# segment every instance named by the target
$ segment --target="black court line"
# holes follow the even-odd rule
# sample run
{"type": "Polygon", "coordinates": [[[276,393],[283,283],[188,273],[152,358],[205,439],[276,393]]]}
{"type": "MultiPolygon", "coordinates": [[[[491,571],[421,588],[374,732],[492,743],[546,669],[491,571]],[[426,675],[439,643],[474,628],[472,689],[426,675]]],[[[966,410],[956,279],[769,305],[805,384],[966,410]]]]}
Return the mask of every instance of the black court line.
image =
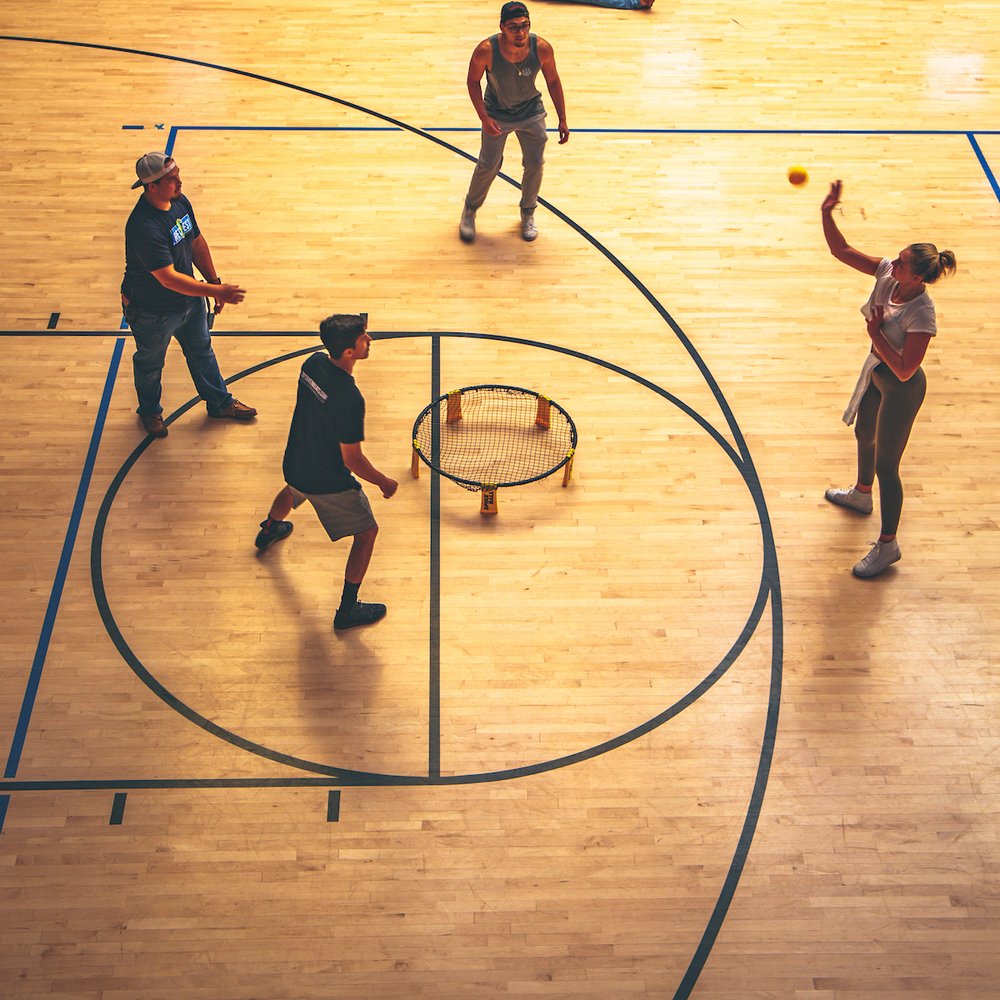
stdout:
{"type": "Polygon", "coordinates": [[[109,821],[109,825],[121,825],[123,819],[127,795],[125,792],[116,792],[113,801],[112,809],[109,821]]]}
{"type": "Polygon", "coordinates": [[[339,783],[328,778],[296,777],[277,778],[273,777],[249,778],[93,779],[27,780],[0,781],[0,796],[13,792],[164,789],[239,788],[269,788],[330,787],[339,783]]]}
{"type": "MultiPolygon", "coordinates": [[[[131,336],[127,323],[123,327],[114,329],[92,330],[30,330],[26,331],[10,330],[0,330],[0,337],[49,338],[107,338],[112,339],[126,335],[131,336]]],[[[245,338],[252,339],[257,337],[305,339],[315,339],[318,333],[315,329],[307,331],[227,331],[213,328],[211,335],[213,340],[222,337],[245,338]]]]}
{"type": "MultiPolygon", "coordinates": [[[[26,780],[0,781],[0,833],[2,833],[10,799],[10,793],[27,793],[34,792],[112,790],[116,792],[108,825],[121,825],[127,794],[121,789],[138,790],[186,789],[191,790],[214,788],[240,789],[245,788],[327,788],[338,783],[327,778],[296,778],[168,779],[136,779],[26,780]]],[[[341,794],[339,790],[330,790],[328,794],[327,822],[339,821],[341,794]]]]}
{"type": "MultiPolygon", "coordinates": [[[[440,490],[440,475],[434,470],[429,470],[431,474],[429,505],[429,554],[430,558],[429,635],[428,776],[440,778],[441,774],[440,761],[441,725],[440,702],[440,490]]],[[[431,339],[431,400],[440,397],[441,348],[440,336],[434,334],[431,339]]],[[[438,422],[433,421],[431,436],[431,450],[436,466],[440,451],[440,433],[438,422]]]]}
{"type": "Polygon", "coordinates": [[[328,794],[327,822],[339,822],[340,814],[341,792],[332,789],[328,794]]]}
{"type": "MultiPolygon", "coordinates": [[[[725,417],[743,460],[742,474],[752,480],[751,494],[762,512],[761,524],[765,539],[765,553],[763,581],[767,581],[765,600],[780,591],[774,542],[760,484],[743,437],[728,404],[704,362],[679,326],[658,301],[624,264],[580,226],[545,200],[538,201],[582,236],[627,276],[683,344],[705,379],[725,417]]],[[[206,68],[272,84],[343,106],[397,126],[438,145],[473,163],[477,158],[427,132],[375,111],[309,88],[257,74],[190,58],[115,46],[60,40],[0,35],[0,40],[67,46],[158,59],[206,68]]],[[[706,961],[737,886],[745,859],[742,837],[730,867],[730,876],[725,883],[702,940],[675,995],[675,1000],[686,1000],[706,961]]],[[[781,654],[772,658],[772,682],[766,724],[759,757],[758,781],[762,783],[759,796],[754,792],[743,828],[748,847],[759,818],[759,811],[773,753],[780,698],[781,654]]],[[[771,601],[773,629],[777,626],[781,611],[780,600],[771,601]]],[[[95,530],[95,544],[92,548],[92,576],[94,568],[93,552],[99,549],[95,530]]],[[[512,178],[499,174],[504,181],[519,186],[512,178]]],[[[190,407],[191,403],[174,413],[174,418],[190,407]]],[[[149,440],[133,454],[140,454],[149,440]]]]}
{"type": "MultiPolygon", "coordinates": [[[[147,437],[132,452],[111,482],[96,519],[91,548],[91,577],[98,609],[108,633],[122,657],[145,685],[174,710],[206,731],[242,749],[299,769],[337,776],[340,784],[362,785],[462,784],[504,780],[536,774],[587,760],[636,740],[669,720],[708,691],[736,661],[754,633],[766,607],[770,590],[777,585],[776,558],[765,502],[755,471],[708,421],[673,394],[622,367],[572,349],[504,335],[458,332],[374,333],[376,341],[426,337],[433,341],[448,337],[510,343],[560,353],[613,371],[660,395],[695,421],[723,450],[743,477],[760,519],[764,557],[760,588],[749,618],[728,653],[701,682],[669,708],[623,734],[592,747],[556,759],[499,771],[449,775],[433,774],[421,775],[358,771],[296,757],[246,739],[209,720],[171,693],[135,655],[116,622],[103,582],[103,539],[107,520],[119,489],[152,440],[147,437]],[[773,561],[774,573],[768,574],[768,553],[773,561]]],[[[316,344],[249,367],[226,380],[229,385],[264,369],[321,349],[316,344]]],[[[195,396],[164,420],[168,426],[201,401],[195,396]]],[[[439,618],[439,597],[435,604],[435,615],[439,618]]],[[[433,631],[437,632],[438,624],[432,621],[433,631]]],[[[439,372],[439,360],[432,365],[439,372]]]]}

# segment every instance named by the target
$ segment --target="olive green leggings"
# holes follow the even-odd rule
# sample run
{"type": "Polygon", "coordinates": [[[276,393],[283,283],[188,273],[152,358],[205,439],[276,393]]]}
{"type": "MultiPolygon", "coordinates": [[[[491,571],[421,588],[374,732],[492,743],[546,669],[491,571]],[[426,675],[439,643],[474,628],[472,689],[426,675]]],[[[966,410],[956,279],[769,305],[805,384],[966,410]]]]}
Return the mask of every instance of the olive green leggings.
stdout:
{"type": "Polygon", "coordinates": [[[860,403],[855,430],[858,455],[858,484],[871,485],[877,475],[879,487],[882,535],[894,535],[897,530],[903,502],[903,489],[899,474],[900,463],[915,419],[926,394],[926,378],[921,367],[906,381],[901,381],[885,363],[880,363],[873,371],[871,382],[860,403]]]}

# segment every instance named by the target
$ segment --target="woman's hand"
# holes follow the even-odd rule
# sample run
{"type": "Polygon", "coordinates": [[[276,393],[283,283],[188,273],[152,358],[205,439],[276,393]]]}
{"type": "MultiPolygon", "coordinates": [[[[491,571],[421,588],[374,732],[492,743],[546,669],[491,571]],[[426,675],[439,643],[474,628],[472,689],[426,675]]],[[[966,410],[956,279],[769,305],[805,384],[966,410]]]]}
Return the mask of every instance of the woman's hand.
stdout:
{"type": "Polygon", "coordinates": [[[838,179],[831,184],[830,190],[823,202],[820,211],[829,212],[841,201],[842,187],[842,181],[838,179]]]}
{"type": "Polygon", "coordinates": [[[874,341],[877,336],[881,334],[884,314],[884,307],[880,305],[872,305],[869,316],[867,319],[867,329],[869,337],[874,341]]]}

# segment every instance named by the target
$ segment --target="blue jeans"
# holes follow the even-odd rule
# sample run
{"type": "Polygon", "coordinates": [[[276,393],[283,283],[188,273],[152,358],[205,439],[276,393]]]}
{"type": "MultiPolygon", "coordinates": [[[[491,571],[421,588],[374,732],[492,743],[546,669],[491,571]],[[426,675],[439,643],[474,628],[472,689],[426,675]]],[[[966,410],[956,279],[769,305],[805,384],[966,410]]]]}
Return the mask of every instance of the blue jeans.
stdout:
{"type": "Polygon", "coordinates": [[[137,413],[144,416],[163,413],[160,402],[162,369],[171,338],[175,337],[180,344],[195,387],[206,403],[210,414],[216,414],[228,407],[233,399],[220,372],[208,329],[205,299],[193,298],[186,310],[178,313],[156,314],[130,304],[125,311],[137,348],[133,356],[134,383],[138,399],[137,413]]]}

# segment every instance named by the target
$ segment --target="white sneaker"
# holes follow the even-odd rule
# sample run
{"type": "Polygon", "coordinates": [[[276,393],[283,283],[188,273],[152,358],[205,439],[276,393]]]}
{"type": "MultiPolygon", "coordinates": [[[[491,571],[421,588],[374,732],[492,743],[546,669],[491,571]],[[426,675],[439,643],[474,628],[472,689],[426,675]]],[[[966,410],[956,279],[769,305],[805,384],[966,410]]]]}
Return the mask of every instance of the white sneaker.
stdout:
{"type": "Polygon", "coordinates": [[[524,240],[530,242],[535,240],[539,234],[534,219],[534,211],[531,212],[522,212],[521,217],[521,233],[524,240]]]}
{"type": "Polygon", "coordinates": [[[901,558],[901,553],[897,541],[894,539],[887,542],[875,542],[870,552],[853,567],[853,572],[857,577],[870,578],[879,574],[901,558]]]}
{"type": "Polygon", "coordinates": [[[838,489],[832,488],[826,490],[825,497],[829,502],[852,509],[863,514],[872,514],[873,504],[872,494],[859,491],[855,487],[838,489]]]}
{"type": "Polygon", "coordinates": [[[470,243],[475,240],[476,232],[475,221],[476,211],[470,208],[466,205],[463,210],[459,228],[460,237],[465,243],[470,243]]]}

